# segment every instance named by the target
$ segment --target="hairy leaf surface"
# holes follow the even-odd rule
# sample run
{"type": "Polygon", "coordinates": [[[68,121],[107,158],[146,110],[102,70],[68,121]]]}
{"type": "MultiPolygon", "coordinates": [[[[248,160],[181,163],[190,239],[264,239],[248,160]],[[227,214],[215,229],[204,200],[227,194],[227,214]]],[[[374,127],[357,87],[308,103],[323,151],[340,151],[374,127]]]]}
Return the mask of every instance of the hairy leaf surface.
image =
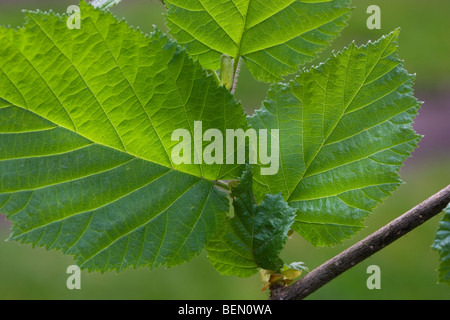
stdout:
{"type": "Polygon", "coordinates": [[[117,4],[121,2],[121,0],[93,0],[91,3],[95,8],[106,9],[110,8],[117,4]]]}
{"type": "Polygon", "coordinates": [[[404,160],[409,157],[420,139],[411,126],[420,104],[413,96],[413,77],[405,71],[397,53],[398,29],[378,41],[358,48],[354,43],[319,66],[302,72],[299,76],[288,84],[277,84],[272,86],[263,107],[248,120],[255,129],[280,129],[280,168],[277,175],[269,176],[258,176],[259,170],[255,170],[256,189],[258,195],[281,192],[290,205],[298,210],[293,228],[309,241],[318,246],[338,244],[364,227],[363,220],[382,199],[386,197],[401,183],[398,172],[404,160]]]}
{"type": "Polygon", "coordinates": [[[0,28],[0,210],[13,224],[11,239],[55,249],[74,255],[80,266],[92,270],[120,270],[130,266],[176,265],[191,258],[201,250],[223,220],[228,209],[227,195],[215,188],[212,181],[227,175],[237,166],[217,165],[174,165],[169,152],[177,142],[170,140],[174,129],[186,129],[194,136],[194,121],[203,121],[203,129],[245,128],[245,118],[242,108],[225,88],[221,88],[206,72],[172,41],[157,31],[147,36],[116,20],[112,15],[81,2],[81,29],[68,30],[64,15],[28,12],[26,26],[17,30],[0,28]]]}
{"type": "Polygon", "coordinates": [[[439,277],[439,282],[444,283],[450,284],[450,205],[443,211],[445,212],[436,234],[435,240],[432,247],[433,249],[438,251],[440,256],[439,277]]]}
{"type": "Polygon", "coordinates": [[[234,58],[241,56],[256,79],[267,82],[277,82],[282,75],[290,74],[297,71],[299,66],[311,60],[333,40],[344,26],[349,14],[350,0],[245,0],[241,1],[229,0],[220,1],[212,0],[167,0],[166,4],[168,8],[167,22],[171,32],[178,42],[186,47],[190,55],[197,57],[203,66],[208,69],[216,70],[220,68],[220,56],[225,53],[234,58]]]}
{"type": "Polygon", "coordinates": [[[241,177],[237,186],[233,187],[231,195],[233,199],[234,217],[227,219],[224,226],[222,226],[213,239],[207,245],[209,260],[220,273],[230,275],[249,276],[257,272],[259,268],[278,271],[284,264],[278,256],[281,250],[288,239],[288,233],[295,217],[295,210],[287,205],[281,194],[275,195],[266,195],[261,203],[257,205],[254,198],[252,185],[253,181],[252,168],[248,167],[241,177]]]}

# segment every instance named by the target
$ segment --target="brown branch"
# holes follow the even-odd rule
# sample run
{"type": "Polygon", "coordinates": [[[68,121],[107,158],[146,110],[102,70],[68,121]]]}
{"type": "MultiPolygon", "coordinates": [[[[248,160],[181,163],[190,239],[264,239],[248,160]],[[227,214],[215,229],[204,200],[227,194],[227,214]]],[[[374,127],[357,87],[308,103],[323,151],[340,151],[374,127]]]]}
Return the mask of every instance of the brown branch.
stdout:
{"type": "Polygon", "coordinates": [[[290,286],[286,287],[274,287],[271,292],[270,300],[299,300],[303,299],[346,271],[364,260],[414,229],[441,212],[450,203],[450,185],[440,191],[388,224],[372,234],[321,265],[290,286]]]}

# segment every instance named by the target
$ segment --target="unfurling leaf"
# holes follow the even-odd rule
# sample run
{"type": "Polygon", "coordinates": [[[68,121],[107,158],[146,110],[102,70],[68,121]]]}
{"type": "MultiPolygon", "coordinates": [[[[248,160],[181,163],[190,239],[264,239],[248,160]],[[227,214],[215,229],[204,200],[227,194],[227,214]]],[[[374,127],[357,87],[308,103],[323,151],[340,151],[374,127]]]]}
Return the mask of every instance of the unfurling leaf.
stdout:
{"type": "Polygon", "coordinates": [[[286,279],[293,280],[300,276],[303,272],[304,271],[308,271],[308,269],[304,263],[302,262],[295,262],[288,265],[284,265],[282,271],[282,273],[286,279]]]}
{"type": "Polygon", "coordinates": [[[240,183],[232,189],[231,195],[233,199],[234,217],[228,219],[207,246],[209,260],[220,273],[229,275],[250,276],[257,272],[259,268],[277,271],[282,269],[283,263],[279,257],[280,252],[288,238],[288,232],[295,216],[295,210],[289,207],[284,201],[281,195],[266,195],[261,203],[257,205],[253,196],[252,183],[252,170],[249,165],[240,179],[240,183]]]}
{"type": "Polygon", "coordinates": [[[261,290],[262,292],[273,287],[280,286],[287,286],[293,283],[295,279],[299,277],[304,271],[308,271],[308,269],[303,262],[295,262],[288,265],[284,265],[280,273],[275,272],[271,270],[266,270],[260,269],[261,280],[263,285],[261,290]]]}

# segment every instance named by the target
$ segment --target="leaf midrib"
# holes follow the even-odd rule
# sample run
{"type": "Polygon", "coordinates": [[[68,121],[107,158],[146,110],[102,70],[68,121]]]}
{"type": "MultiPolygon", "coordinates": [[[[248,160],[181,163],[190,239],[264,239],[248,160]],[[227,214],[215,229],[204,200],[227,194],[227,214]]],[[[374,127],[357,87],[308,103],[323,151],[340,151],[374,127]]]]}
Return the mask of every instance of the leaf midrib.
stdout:
{"type": "MultiPolygon", "coordinates": [[[[245,33],[248,20],[248,12],[250,8],[251,2],[253,0],[249,0],[245,16],[244,17],[243,29],[242,30],[240,40],[238,41],[236,53],[234,57],[236,66],[239,62],[241,55],[241,51],[242,41],[245,33]]],[[[239,11],[237,7],[235,8],[239,11]]]]}

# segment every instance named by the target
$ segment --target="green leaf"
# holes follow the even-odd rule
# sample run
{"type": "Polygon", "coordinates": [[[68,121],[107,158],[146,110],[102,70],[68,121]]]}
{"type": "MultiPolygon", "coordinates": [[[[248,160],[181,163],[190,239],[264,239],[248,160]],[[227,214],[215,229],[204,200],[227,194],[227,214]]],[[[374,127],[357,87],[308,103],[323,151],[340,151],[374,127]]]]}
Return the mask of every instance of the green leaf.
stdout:
{"type": "Polygon", "coordinates": [[[167,0],[168,12],[166,21],[175,39],[186,47],[190,55],[197,58],[206,69],[216,70],[220,68],[220,59],[222,54],[227,54],[235,59],[241,56],[256,79],[267,82],[277,82],[282,76],[296,72],[299,66],[310,61],[336,37],[344,26],[350,11],[350,0],[246,0],[242,1],[226,0],[222,1],[210,0],[167,0]]]}
{"type": "Polygon", "coordinates": [[[234,217],[228,219],[207,246],[209,260],[220,273],[227,275],[235,275],[247,277],[257,272],[259,268],[277,271],[284,266],[278,255],[288,239],[288,233],[295,217],[295,210],[288,206],[281,195],[266,195],[261,203],[257,205],[254,198],[252,186],[252,170],[250,165],[243,174],[237,186],[233,187],[231,195],[233,199],[234,217]]]}
{"type": "Polygon", "coordinates": [[[337,244],[353,235],[364,227],[363,220],[382,199],[386,197],[401,183],[398,172],[404,160],[409,157],[420,139],[411,127],[421,103],[414,98],[412,89],[414,77],[405,71],[397,53],[398,29],[378,41],[358,48],[354,43],[319,66],[302,72],[299,76],[288,84],[277,84],[272,86],[267,99],[259,110],[248,121],[254,129],[279,129],[279,141],[280,169],[276,175],[261,176],[255,171],[255,190],[260,200],[262,194],[281,192],[289,205],[298,210],[293,228],[305,238],[317,246],[337,244]]]}
{"type": "Polygon", "coordinates": [[[162,264],[173,266],[189,259],[199,252],[224,219],[229,206],[226,194],[216,189],[212,181],[228,175],[238,167],[222,165],[174,165],[169,152],[177,142],[171,141],[171,134],[175,129],[184,128],[193,136],[194,121],[203,121],[203,129],[245,128],[245,118],[242,108],[225,88],[218,87],[214,79],[173,42],[157,31],[147,36],[116,20],[111,14],[81,2],[81,29],[67,29],[65,17],[49,13],[27,13],[27,25],[17,30],[0,28],[0,210],[14,224],[10,239],[58,250],[74,255],[80,267],[91,270],[121,270],[129,266],[148,266],[152,268],[162,264]]]}
{"type": "Polygon", "coordinates": [[[439,275],[439,283],[446,283],[450,285],[450,205],[443,211],[445,212],[436,234],[435,240],[432,246],[433,249],[439,251],[440,258],[439,275]]]}
{"type": "Polygon", "coordinates": [[[90,3],[96,8],[103,9],[108,9],[121,2],[123,0],[94,0],[90,3]]]}

